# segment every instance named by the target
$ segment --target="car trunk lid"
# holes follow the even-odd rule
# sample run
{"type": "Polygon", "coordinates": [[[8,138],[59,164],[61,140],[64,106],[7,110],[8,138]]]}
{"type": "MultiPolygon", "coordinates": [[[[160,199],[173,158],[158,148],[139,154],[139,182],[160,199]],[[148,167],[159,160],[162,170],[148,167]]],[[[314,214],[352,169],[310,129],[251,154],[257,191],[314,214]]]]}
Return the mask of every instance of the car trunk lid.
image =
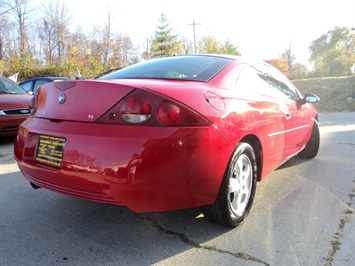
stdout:
{"type": "Polygon", "coordinates": [[[54,83],[46,83],[40,88],[37,97],[37,104],[33,116],[40,118],[70,121],[93,122],[97,119],[134,89],[134,87],[94,80],[82,80],[80,81],[66,81],[54,83]]]}

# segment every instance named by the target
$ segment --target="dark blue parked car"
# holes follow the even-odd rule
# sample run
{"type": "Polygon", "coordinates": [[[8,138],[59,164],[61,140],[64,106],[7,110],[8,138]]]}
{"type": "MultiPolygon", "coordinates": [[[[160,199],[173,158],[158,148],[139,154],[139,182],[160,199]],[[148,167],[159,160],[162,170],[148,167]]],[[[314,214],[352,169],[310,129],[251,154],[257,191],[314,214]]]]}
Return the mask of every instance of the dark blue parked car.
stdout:
{"type": "Polygon", "coordinates": [[[35,78],[29,79],[21,82],[18,84],[22,87],[27,91],[32,91],[35,95],[38,88],[38,87],[45,83],[66,80],[71,79],[67,77],[37,77],[35,78]]]}

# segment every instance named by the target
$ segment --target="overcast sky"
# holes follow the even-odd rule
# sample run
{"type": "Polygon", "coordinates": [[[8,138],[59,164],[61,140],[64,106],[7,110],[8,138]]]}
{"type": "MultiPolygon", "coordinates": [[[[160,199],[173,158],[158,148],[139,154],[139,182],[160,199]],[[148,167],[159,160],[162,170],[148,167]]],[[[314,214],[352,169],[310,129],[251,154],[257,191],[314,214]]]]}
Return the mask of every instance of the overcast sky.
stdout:
{"type": "MultiPolygon", "coordinates": [[[[114,30],[119,33],[127,34],[132,40],[136,46],[142,46],[146,38],[153,36],[161,13],[167,15],[167,21],[174,31],[193,41],[193,20],[197,24],[195,28],[196,40],[203,36],[211,35],[222,41],[229,39],[238,47],[243,56],[264,60],[279,57],[291,43],[291,49],[298,62],[308,64],[309,54],[308,47],[310,43],[336,26],[355,27],[355,0],[164,0],[60,0],[68,6],[73,24],[73,29],[80,26],[86,31],[92,30],[93,25],[103,25],[107,20],[107,13],[109,8],[114,24],[114,30]]],[[[34,0],[40,2],[52,0],[34,0]]]]}

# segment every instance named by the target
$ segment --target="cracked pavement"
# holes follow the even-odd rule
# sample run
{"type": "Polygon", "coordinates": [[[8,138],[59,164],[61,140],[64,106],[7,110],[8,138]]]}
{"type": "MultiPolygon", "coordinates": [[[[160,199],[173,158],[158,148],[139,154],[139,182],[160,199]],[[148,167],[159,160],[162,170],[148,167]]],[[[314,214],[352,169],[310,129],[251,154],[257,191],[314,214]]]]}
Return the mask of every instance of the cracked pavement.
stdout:
{"type": "Polygon", "coordinates": [[[12,157],[13,141],[0,141],[0,266],[13,265],[346,265],[353,265],[355,244],[354,204],[355,196],[355,157],[354,153],[355,137],[355,113],[330,113],[320,115],[321,148],[318,156],[314,160],[292,159],[258,184],[254,205],[245,223],[234,229],[226,228],[213,224],[203,217],[199,209],[193,209],[159,213],[136,214],[124,207],[90,202],[61,195],[42,189],[34,190],[20,173],[12,157]]]}

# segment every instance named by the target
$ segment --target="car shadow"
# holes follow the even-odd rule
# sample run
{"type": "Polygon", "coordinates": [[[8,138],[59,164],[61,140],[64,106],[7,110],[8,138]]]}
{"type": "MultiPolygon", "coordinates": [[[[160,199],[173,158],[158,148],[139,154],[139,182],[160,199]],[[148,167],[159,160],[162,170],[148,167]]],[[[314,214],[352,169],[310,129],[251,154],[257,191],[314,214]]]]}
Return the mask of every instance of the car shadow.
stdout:
{"type": "Polygon", "coordinates": [[[16,136],[1,136],[0,139],[0,145],[12,143],[14,143],[16,136]]]}
{"type": "Polygon", "coordinates": [[[292,158],[287,161],[278,167],[275,171],[283,169],[288,169],[286,168],[292,167],[298,165],[300,165],[307,162],[311,160],[312,159],[308,159],[300,158],[296,156],[292,158]]]}
{"type": "MultiPolygon", "coordinates": [[[[214,248],[207,244],[203,244],[232,230],[212,223],[203,217],[199,208],[195,208],[177,211],[137,214],[122,206],[112,205],[92,202],[64,196],[43,190],[34,191],[29,193],[37,196],[31,200],[32,211],[24,211],[19,213],[23,218],[34,217],[34,213],[40,213],[41,217],[27,222],[26,228],[31,227],[31,235],[22,248],[36,246],[35,242],[52,242],[49,246],[37,247],[31,251],[33,259],[36,260],[37,253],[57,255],[56,262],[60,257],[66,260],[74,262],[83,256],[90,261],[95,260],[95,265],[101,265],[110,264],[110,259],[118,261],[120,265],[152,265],[188,251],[194,248],[209,250],[214,248]],[[52,251],[52,247],[61,246],[64,241],[70,244],[61,247],[60,251],[52,251]],[[41,200],[41,195],[45,194],[46,201],[41,200]]],[[[18,229],[13,237],[23,237],[26,232],[18,229]]],[[[43,261],[49,264],[55,260],[52,257],[52,261],[43,261]]],[[[29,201],[27,196],[24,200],[29,201]]]]}

